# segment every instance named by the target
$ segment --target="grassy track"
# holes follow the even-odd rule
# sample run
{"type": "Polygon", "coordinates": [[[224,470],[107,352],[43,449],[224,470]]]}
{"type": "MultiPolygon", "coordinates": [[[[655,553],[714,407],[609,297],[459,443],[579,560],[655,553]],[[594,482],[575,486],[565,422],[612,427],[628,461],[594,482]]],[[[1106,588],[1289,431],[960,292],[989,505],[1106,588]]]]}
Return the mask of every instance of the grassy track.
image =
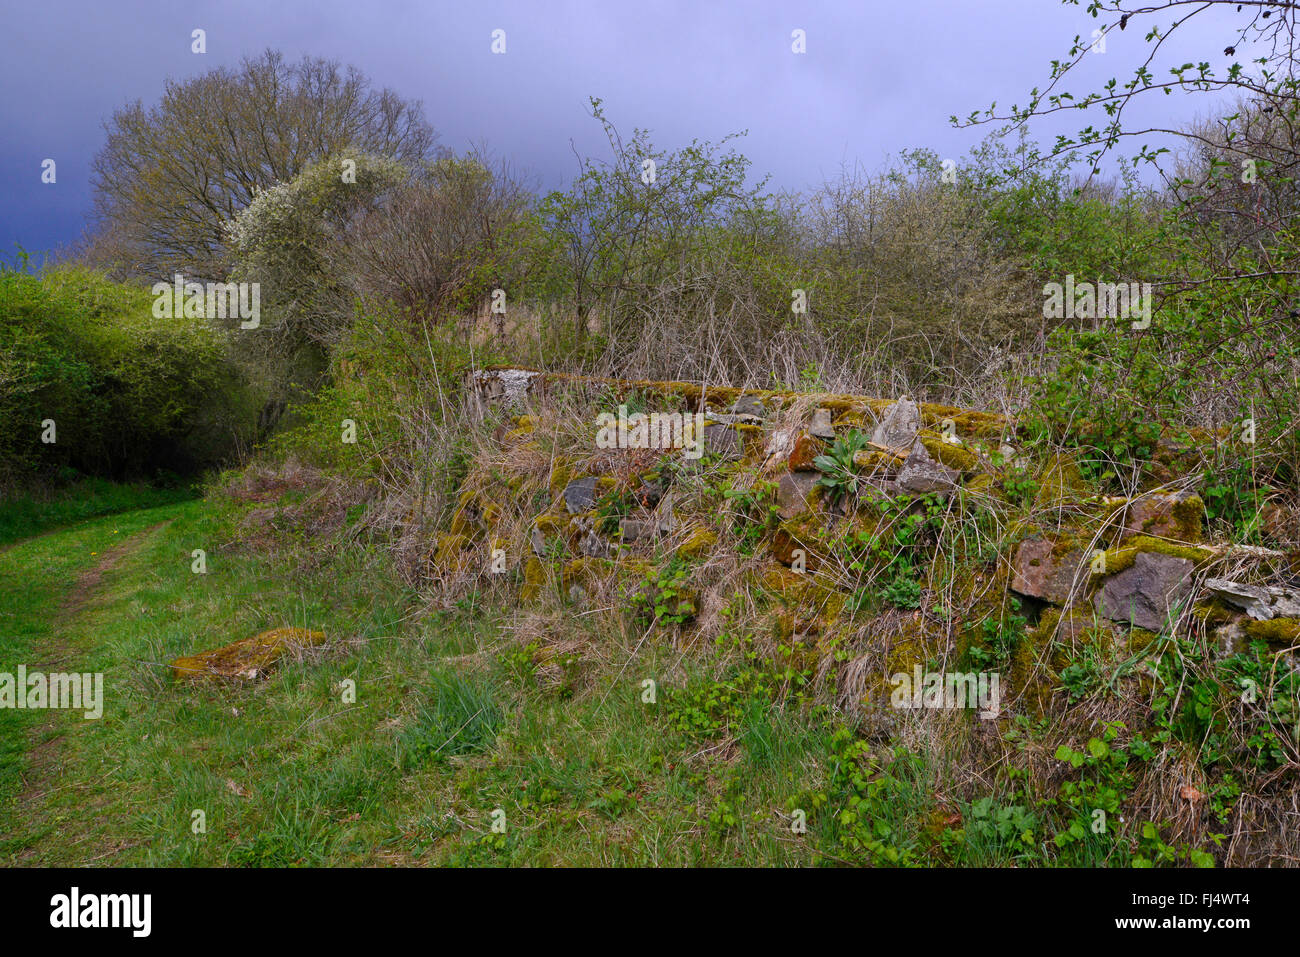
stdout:
{"type": "Polygon", "coordinates": [[[411,598],[392,585],[383,553],[351,550],[344,566],[240,549],[226,520],[205,502],[194,501],[113,516],[23,541],[0,554],[0,670],[54,668],[105,673],[104,717],[96,721],[69,712],[0,710],[0,863],[39,865],[294,865],[391,863],[636,864],[798,863],[811,860],[810,849],[792,837],[781,813],[798,782],[816,777],[818,756],[827,753],[823,732],[761,709],[746,717],[742,736],[718,749],[677,736],[640,696],[643,677],[680,663],[682,655],[666,644],[606,651],[611,667],[582,675],[560,662],[558,679],[539,683],[526,662],[501,652],[500,626],[480,609],[435,613],[408,625],[411,598]],[[284,665],[266,681],[232,688],[178,686],[159,663],[284,624],[322,629],[333,639],[323,652],[284,665]],[[190,553],[207,549],[208,574],[192,574],[190,553]],[[726,826],[727,838],[709,840],[711,810],[726,826]],[[342,700],[343,679],[356,681],[356,702],[342,700]],[[505,813],[506,833],[491,833],[492,813],[505,813]],[[205,833],[194,834],[195,811],[203,813],[205,833]]]}

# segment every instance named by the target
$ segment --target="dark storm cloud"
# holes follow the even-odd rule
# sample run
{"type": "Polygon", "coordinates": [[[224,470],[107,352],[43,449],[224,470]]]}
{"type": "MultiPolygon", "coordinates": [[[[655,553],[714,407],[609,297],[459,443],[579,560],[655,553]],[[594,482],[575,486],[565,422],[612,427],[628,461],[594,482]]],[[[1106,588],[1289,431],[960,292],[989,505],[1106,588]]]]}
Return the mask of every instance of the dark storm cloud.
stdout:
{"type": "MultiPolygon", "coordinates": [[[[1084,11],[1048,0],[931,0],[806,3],[396,3],[326,0],[298,4],[252,3],[89,2],[11,5],[0,46],[0,251],[48,249],[77,238],[91,209],[90,162],[104,141],[103,125],[114,109],[131,100],[157,101],[165,77],[185,78],[275,46],[294,59],[306,53],[353,63],[381,85],[421,100],[444,145],[458,150],[482,142],[548,187],[563,185],[576,167],[571,141],[581,153],[602,150],[600,130],[587,114],[587,97],[600,96],[619,128],[648,127],[659,145],[675,146],[748,128],[742,149],[777,187],[804,188],[856,162],[874,169],[902,149],[927,145],[945,156],[960,156],[988,132],[953,130],[948,115],[1026,100],[1028,89],[1045,81],[1047,60],[1064,55],[1075,34],[1087,35],[1096,24],[1084,11]],[[197,27],[207,31],[207,54],[190,53],[190,33],[197,27]],[[57,161],[57,184],[40,183],[41,161],[57,161]],[[490,53],[491,32],[506,30],[507,54],[490,53]],[[807,54],[791,53],[791,31],[806,30],[807,54]]],[[[1132,32],[1110,37],[1108,52],[1088,65],[1092,80],[1124,72],[1143,41],[1132,32]]],[[[1207,104],[1187,98],[1168,98],[1166,122],[1186,120],[1207,104]]],[[[1187,57],[1209,56],[1223,38],[1199,25],[1206,48],[1187,57]]]]}

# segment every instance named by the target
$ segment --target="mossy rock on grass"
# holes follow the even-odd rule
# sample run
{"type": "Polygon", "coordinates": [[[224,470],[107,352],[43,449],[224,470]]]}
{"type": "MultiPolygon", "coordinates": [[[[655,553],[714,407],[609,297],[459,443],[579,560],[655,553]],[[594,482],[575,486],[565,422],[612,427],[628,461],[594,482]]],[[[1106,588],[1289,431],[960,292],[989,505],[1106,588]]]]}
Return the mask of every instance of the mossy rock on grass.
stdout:
{"type": "Polygon", "coordinates": [[[1214,598],[1210,600],[1199,602],[1192,607],[1191,612],[1193,618],[1200,622],[1207,633],[1211,633],[1218,629],[1231,624],[1245,615],[1239,610],[1233,608],[1224,601],[1218,598],[1214,598]]]}
{"type": "Polygon", "coordinates": [[[572,518],[566,514],[557,514],[548,512],[537,516],[533,521],[533,525],[546,535],[553,535],[566,534],[571,530],[572,518]]]}
{"type": "Polygon", "coordinates": [[[567,561],[561,571],[561,583],[566,590],[576,584],[582,584],[591,578],[597,560],[589,557],[584,556],[567,561]]]}
{"type": "Polygon", "coordinates": [[[903,456],[877,450],[865,450],[854,453],[853,464],[858,472],[867,476],[872,476],[876,474],[899,466],[905,460],[903,456]]]}
{"type": "Polygon", "coordinates": [[[800,574],[778,565],[766,567],[758,577],[762,587],[776,596],[781,608],[799,611],[802,615],[815,617],[827,625],[840,617],[847,597],[826,580],[812,573],[800,574]]]}
{"type": "Polygon", "coordinates": [[[947,637],[941,634],[928,632],[924,619],[909,617],[898,621],[890,622],[887,618],[877,619],[883,624],[879,630],[884,636],[881,640],[886,648],[882,668],[863,675],[863,707],[890,710],[895,685],[892,677],[899,674],[912,676],[917,665],[924,671],[931,671],[931,663],[942,658],[947,648],[947,637]]]}
{"type": "Polygon", "coordinates": [[[462,553],[474,541],[469,535],[454,533],[441,533],[437,535],[433,558],[434,565],[441,569],[450,569],[459,564],[462,553]]]}
{"type": "Polygon", "coordinates": [[[515,423],[516,427],[505,434],[506,440],[525,437],[531,435],[536,429],[537,423],[535,417],[528,415],[521,415],[515,419],[515,423]]]}
{"type": "Polygon", "coordinates": [[[548,488],[553,498],[558,498],[574,476],[574,464],[567,459],[561,458],[556,460],[551,469],[548,481],[548,488]]]}
{"type": "Polygon", "coordinates": [[[820,604],[836,592],[832,580],[811,573],[801,574],[780,565],[765,566],[757,579],[763,587],[779,596],[786,602],[797,604],[812,602],[820,604]]]}
{"type": "Polygon", "coordinates": [[[1077,502],[1091,496],[1095,492],[1085,481],[1073,455],[1065,453],[1054,453],[1049,458],[1038,478],[1038,488],[1035,498],[1035,507],[1044,508],[1077,502]]]}
{"type": "MultiPolygon", "coordinates": [[[[1074,652],[1088,646],[1105,653],[1117,648],[1132,647],[1131,634],[1127,637],[1108,620],[1094,615],[1091,610],[1080,607],[1065,609],[1050,607],[1044,610],[1035,627],[1026,630],[1026,639],[1034,649],[1034,654],[1025,656],[1021,664],[1032,664],[1039,656],[1039,649],[1047,648],[1046,661],[1057,673],[1071,663],[1074,652]]],[[[1137,644],[1144,644],[1139,635],[1137,644]]]]}
{"type": "Polygon", "coordinates": [[[1154,492],[1139,497],[1130,503],[1127,509],[1125,532],[1129,534],[1138,534],[1185,543],[1198,543],[1204,538],[1205,505],[1199,495],[1186,493],[1172,493],[1154,492]]]}
{"type": "Polygon", "coordinates": [[[459,496],[457,508],[452,517],[450,530],[453,534],[466,536],[477,541],[488,529],[500,522],[504,511],[500,505],[475,490],[465,490],[459,496]]]}
{"type": "Polygon", "coordinates": [[[306,648],[319,646],[326,641],[325,633],[294,627],[284,627],[263,632],[216,649],[178,658],[170,663],[176,680],[198,680],[207,678],[254,679],[267,673],[285,654],[306,648]]]}
{"type": "Polygon", "coordinates": [[[927,427],[942,429],[944,423],[950,421],[956,434],[964,440],[972,437],[986,438],[1000,435],[1007,430],[1008,424],[1006,417],[1001,414],[941,405],[932,403],[920,403],[923,424],[927,427]]]}

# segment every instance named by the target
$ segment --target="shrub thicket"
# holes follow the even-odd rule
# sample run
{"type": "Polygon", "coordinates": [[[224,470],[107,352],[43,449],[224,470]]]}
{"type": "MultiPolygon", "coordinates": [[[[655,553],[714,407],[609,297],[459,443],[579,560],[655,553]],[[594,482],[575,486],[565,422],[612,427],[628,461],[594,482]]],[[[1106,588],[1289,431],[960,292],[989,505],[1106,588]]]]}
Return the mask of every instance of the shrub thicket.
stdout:
{"type": "Polygon", "coordinates": [[[228,458],[250,440],[250,393],[228,360],[224,336],[201,319],[155,319],[148,290],[112,282],[96,272],[77,267],[50,271],[40,279],[11,269],[0,273],[0,435],[0,454],[8,480],[85,473],[117,477],[149,477],[163,471],[185,475],[228,458]],[[53,443],[41,440],[50,434],[46,423],[53,421],[53,443]]]}

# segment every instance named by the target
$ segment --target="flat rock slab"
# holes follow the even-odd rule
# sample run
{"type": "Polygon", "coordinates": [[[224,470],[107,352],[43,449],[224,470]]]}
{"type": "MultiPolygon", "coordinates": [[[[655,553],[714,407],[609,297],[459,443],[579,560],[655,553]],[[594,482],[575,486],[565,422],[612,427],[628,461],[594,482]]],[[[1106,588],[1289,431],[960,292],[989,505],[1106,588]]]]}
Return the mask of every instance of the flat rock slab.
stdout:
{"type": "Polygon", "coordinates": [[[1272,586],[1252,585],[1223,579],[1214,578],[1205,580],[1206,589],[1225,602],[1243,610],[1254,620],[1266,621],[1278,617],[1300,617],[1300,591],[1272,586]]]}
{"type": "Polygon", "coordinates": [[[1032,538],[1019,543],[1013,562],[1011,589],[1019,593],[1061,605],[1067,604],[1073,594],[1078,594],[1087,590],[1090,574],[1083,549],[1058,550],[1055,542],[1045,538],[1032,538]]]}
{"type": "Polygon", "coordinates": [[[913,447],[921,428],[921,416],[919,406],[910,398],[904,397],[892,404],[873,432],[871,440],[875,444],[899,451],[913,447]]]}
{"type": "Polygon", "coordinates": [[[174,676],[179,680],[194,680],[206,678],[253,679],[264,676],[285,654],[324,643],[326,636],[321,632],[293,627],[285,627],[264,632],[213,650],[175,659],[171,664],[174,676]]]}
{"type": "Polygon", "coordinates": [[[1154,552],[1138,552],[1130,568],[1109,577],[1096,597],[1096,608],[1101,615],[1112,620],[1128,622],[1135,626],[1158,632],[1164,630],[1186,605],[1191,593],[1191,579],[1195,563],[1188,559],[1154,552]]]}
{"type": "Polygon", "coordinates": [[[730,460],[739,460],[743,454],[743,445],[739,434],[730,426],[719,424],[706,425],[703,432],[704,448],[706,453],[730,460]]]}
{"type": "Polygon", "coordinates": [[[737,416],[742,416],[752,420],[760,420],[766,417],[768,411],[761,397],[750,395],[741,395],[732,407],[732,413],[737,416]]]}
{"type": "Polygon", "coordinates": [[[598,477],[593,476],[572,480],[562,492],[566,509],[571,514],[580,514],[591,510],[594,506],[597,499],[598,477]]]}
{"type": "Polygon", "coordinates": [[[1185,542],[1199,542],[1203,536],[1204,503],[1195,492],[1190,490],[1176,493],[1156,492],[1141,496],[1131,501],[1128,506],[1125,525],[1126,534],[1139,534],[1185,542]]]}
{"type": "Polygon", "coordinates": [[[913,494],[924,494],[943,491],[950,491],[960,485],[961,473],[945,466],[934,459],[919,439],[914,439],[911,451],[902,465],[896,478],[898,487],[903,491],[913,494]]]}
{"type": "Polygon", "coordinates": [[[622,538],[625,542],[633,542],[653,539],[658,536],[660,529],[659,522],[652,518],[629,518],[621,519],[619,525],[622,538]]]}
{"type": "Polygon", "coordinates": [[[835,439],[836,435],[832,423],[832,411],[827,408],[817,408],[814,413],[812,421],[808,432],[815,437],[830,441],[835,439]]]}
{"type": "Polygon", "coordinates": [[[511,368],[496,370],[477,370],[471,373],[471,383],[479,395],[491,403],[501,402],[514,403],[527,395],[532,388],[540,373],[529,370],[511,368]]]}
{"type": "Polygon", "coordinates": [[[781,476],[777,491],[778,515],[783,519],[793,518],[809,510],[808,496],[816,485],[820,476],[814,472],[787,472],[781,476]]]}

